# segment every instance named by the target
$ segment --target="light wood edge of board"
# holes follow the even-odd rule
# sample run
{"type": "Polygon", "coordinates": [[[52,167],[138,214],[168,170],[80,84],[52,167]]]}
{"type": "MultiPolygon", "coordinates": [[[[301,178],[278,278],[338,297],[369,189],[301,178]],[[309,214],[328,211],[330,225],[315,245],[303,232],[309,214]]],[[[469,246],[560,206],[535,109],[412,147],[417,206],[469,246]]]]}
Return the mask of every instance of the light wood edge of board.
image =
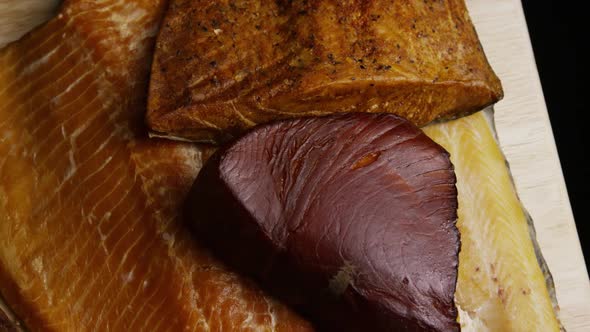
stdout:
{"type": "Polygon", "coordinates": [[[560,317],[566,331],[588,331],[590,327],[590,284],[568,196],[546,107],[522,6],[521,0],[468,0],[467,5],[488,58],[503,83],[506,97],[495,106],[496,124],[501,147],[510,165],[519,196],[534,221],[538,241],[555,282],[557,296],[560,307],[560,317]]]}

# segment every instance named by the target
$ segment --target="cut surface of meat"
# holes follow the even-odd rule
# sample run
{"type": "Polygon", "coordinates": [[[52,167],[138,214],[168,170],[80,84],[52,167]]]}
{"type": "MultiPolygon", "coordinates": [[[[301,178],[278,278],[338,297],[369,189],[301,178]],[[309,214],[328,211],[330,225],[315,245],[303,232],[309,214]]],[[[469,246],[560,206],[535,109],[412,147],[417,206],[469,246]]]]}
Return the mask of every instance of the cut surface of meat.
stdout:
{"type": "Polygon", "coordinates": [[[246,1],[172,0],[158,38],[151,79],[147,121],[154,135],[201,141],[220,142],[236,136],[252,126],[283,118],[322,115],[338,112],[388,112],[403,116],[419,126],[437,119],[447,119],[477,111],[501,98],[502,92],[500,83],[488,64],[468,14],[463,0],[430,1],[414,0],[389,1],[385,0],[369,0],[276,1],[260,0],[246,1]]]}
{"type": "MultiPolygon", "coordinates": [[[[161,331],[166,330],[227,331],[306,331],[311,326],[264,294],[243,278],[227,270],[184,234],[178,213],[205,155],[197,146],[147,139],[141,126],[145,110],[150,47],[165,4],[159,1],[66,0],[58,18],[0,52],[0,290],[2,298],[30,331],[161,331]],[[70,168],[70,146],[76,168],[70,168]]],[[[559,323],[551,307],[554,290],[539,251],[535,251],[524,212],[510,181],[510,176],[491,125],[480,112],[472,116],[426,128],[426,133],[450,152],[457,176],[459,227],[462,241],[456,299],[463,331],[559,331],[559,323]]]]}
{"type": "Polygon", "coordinates": [[[0,292],[10,307],[31,331],[231,331],[304,331],[312,328],[309,324],[262,292],[249,281],[229,271],[192,240],[182,225],[180,214],[182,203],[201,165],[201,150],[194,145],[148,139],[143,123],[150,59],[156,33],[165,5],[164,1],[118,1],[65,1],[58,16],[23,39],[0,50],[0,292]]]}
{"type": "Polygon", "coordinates": [[[459,234],[455,224],[457,216],[457,194],[453,169],[447,152],[406,120],[391,114],[352,113],[341,115],[290,120],[258,127],[217,152],[206,164],[197,179],[186,204],[197,236],[211,245],[215,252],[236,268],[255,277],[280,297],[306,313],[321,326],[334,330],[361,331],[458,331],[457,310],[453,301],[458,269],[459,234]]]}

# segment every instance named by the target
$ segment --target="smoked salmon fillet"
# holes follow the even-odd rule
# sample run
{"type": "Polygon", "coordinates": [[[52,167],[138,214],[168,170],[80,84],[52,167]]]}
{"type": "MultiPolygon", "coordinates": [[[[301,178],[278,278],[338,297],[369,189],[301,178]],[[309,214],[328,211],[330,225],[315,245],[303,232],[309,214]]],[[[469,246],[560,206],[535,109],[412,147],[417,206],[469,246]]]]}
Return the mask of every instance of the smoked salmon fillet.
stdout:
{"type": "Polygon", "coordinates": [[[428,1],[418,0],[352,0],[292,1],[244,0],[233,1],[187,0],[172,0],[158,38],[151,78],[147,120],[153,135],[200,141],[220,142],[236,136],[254,125],[283,118],[330,114],[336,112],[388,112],[397,114],[420,126],[438,119],[448,119],[478,111],[502,98],[501,84],[487,62],[463,0],[428,1]]]}
{"type": "Polygon", "coordinates": [[[181,204],[201,165],[199,148],[186,144],[148,139],[142,126],[151,53],[160,18],[165,6],[164,1],[118,0],[65,1],[58,16],[24,38],[0,51],[0,290],[8,305],[31,331],[231,331],[298,331],[310,329],[309,324],[261,292],[251,283],[226,269],[191,240],[180,219],[181,204]]]}
{"type": "MultiPolygon", "coordinates": [[[[165,5],[163,1],[133,0],[66,0],[58,16],[22,39],[0,50],[0,293],[11,310],[30,331],[180,331],[310,331],[314,327],[291,310],[267,296],[251,282],[225,268],[187,234],[180,213],[184,199],[209,151],[189,144],[147,138],[143,124],[151,53],[155,36],[165,5]]],[[[460,255],[456,300],[462,331],[555,331],[559,329],[552,283],[529,228],[530,224],[511,183],[510,174],[496,140],[489,112],[426,127],[424,132],[450,152],[457,176],[459,227],[463,246],[460,255]]]]}

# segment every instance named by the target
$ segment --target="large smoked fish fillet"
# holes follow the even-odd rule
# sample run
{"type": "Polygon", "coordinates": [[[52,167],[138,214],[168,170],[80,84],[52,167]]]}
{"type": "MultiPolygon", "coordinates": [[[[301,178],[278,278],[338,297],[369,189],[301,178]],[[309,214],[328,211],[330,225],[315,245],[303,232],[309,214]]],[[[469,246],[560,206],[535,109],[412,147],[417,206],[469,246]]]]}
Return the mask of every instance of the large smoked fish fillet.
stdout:
{"type": "MultiPolygon", "coordinates": [[[[21,40],[0,51],[0,293],[10,309],[30,330],[77,331],[131,331],[142,330],[249,331],[256,330],[297,331],[312,330],[310,325],[282,305],[265,296],[253,284],[226,269],[189,238],[178,215],[185,196],[201,166],[202,151],[196,147],[180,143],[146,139],[141,126],[145,103],[150,50],[164,3],[155,1],[77,1],[66,1],[59,16],[21,40]]],[[[543,331],[559,329],[552,303],[553,284],[529,231],[529,223],[517,197],[487,114],[480,113],[454,121],[425,128],[426,133],[449,151],[456,170],[459,205],[459,227],[462,243],[456,299],[463,331],[543,331]]]]}
{"type": "Polygon", "coordinates": [[[258,0],[218,1],[202,0],[172,0],[158,38],[151,79],[147,121],[154,135],[201,141],[224,141],[254,125],[282,118],[358,111],[395,113],[421,126],[437,119],[447,119],[478,111],[502,98],[502,89],[499,81],[487,62],[463,0],[364,0],[280,1],[258,0]]]}
{"type": "Polygon", "coordinates": [[[189,238],[179,217],[184,197],[201,165],[199,149],[191,145],[148,139],[142,127],[150,61],[154,38],[165,3],[151,0],[65,1],[59,16],[21,40],[0,51],[0,292],[12,310],[31,331],[182,331],[297,331],[310,329],[310,325],[282,305],[267,297],[250,282],[227,270],[189,238]]]}

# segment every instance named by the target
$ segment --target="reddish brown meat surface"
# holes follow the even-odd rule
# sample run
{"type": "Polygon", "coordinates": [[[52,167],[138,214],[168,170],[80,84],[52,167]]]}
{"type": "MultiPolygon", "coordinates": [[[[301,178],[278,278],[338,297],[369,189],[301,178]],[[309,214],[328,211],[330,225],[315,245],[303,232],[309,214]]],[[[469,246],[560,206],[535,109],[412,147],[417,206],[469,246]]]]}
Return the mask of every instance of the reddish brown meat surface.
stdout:
{"type": "Polygon", "coordinates": [[[187,206],[196,235],[213,247],[215,252],[236,268],[255,277],[265,286],[323,326],[339,330],[374,331],[458,331],[457,314],[453,298],[457,278],[459,234],[455,226],[457,203],[454,171],[447,152],[407,121],[394,115],[357,113],[319,118],[306,118],[275,123],[257,128],[213,155],[199,175],[192,189],[187,206]]]}

